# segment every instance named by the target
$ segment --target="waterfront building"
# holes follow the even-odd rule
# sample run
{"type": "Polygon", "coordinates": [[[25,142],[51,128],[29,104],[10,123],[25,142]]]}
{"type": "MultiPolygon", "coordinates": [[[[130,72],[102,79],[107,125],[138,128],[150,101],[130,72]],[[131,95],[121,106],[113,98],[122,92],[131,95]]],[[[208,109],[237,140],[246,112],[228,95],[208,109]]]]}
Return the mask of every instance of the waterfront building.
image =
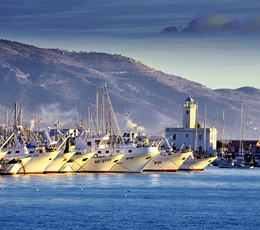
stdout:
{"type": "Polygon", "coordinates": [[[197,116],[197,112],[198,106],[191,97],[188,97],[183,105],[183,127],[165,127],[165,136],[169,141],[170,144],[176,149],[191,149],[201,153],[204,152],[210,153],[211,152],[215,152],[217,147],[217,129],[213,126],[209,128],[206,127],[205,124],[199,124],[197,116]]]}

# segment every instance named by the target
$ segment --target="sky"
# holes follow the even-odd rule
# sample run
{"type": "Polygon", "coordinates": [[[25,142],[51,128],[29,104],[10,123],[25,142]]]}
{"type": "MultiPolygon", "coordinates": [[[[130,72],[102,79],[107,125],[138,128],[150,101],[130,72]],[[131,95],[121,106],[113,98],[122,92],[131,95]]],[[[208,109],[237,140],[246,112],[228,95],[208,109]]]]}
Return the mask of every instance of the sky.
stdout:
{"type": "Polygon", "coordinates": [[[35,0],[0,0],[0,38],[32,45],[42,48],[58,48],[73,51],[92,51],[119,54],[138,60],[148,66],[160,71],[182,77],[189,80],[200,83],[212,89],[226,88],[233,89],[245,86],[251,86],[260,89],[260,4],[259,0],[152,0],[35,0]]]}

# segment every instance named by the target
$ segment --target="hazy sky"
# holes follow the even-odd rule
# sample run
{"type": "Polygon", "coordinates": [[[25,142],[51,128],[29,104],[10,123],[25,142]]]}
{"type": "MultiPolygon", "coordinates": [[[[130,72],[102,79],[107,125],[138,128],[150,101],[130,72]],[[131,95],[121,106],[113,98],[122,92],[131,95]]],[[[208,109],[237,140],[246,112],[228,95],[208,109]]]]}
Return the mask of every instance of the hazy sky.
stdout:
{"type": "Polygon", "coordinates": [[[44,48],[59,48],[78,51],[91,51],[104,52],[126,56],[136,59],[157,70],[176,75],[202,84],[212,89],[223,88],[235,88],[246,86],[260,87],[260,4],[259,0],[135,0],[29,0],[0,0],[0,38],[16,41],[44,48]]]}

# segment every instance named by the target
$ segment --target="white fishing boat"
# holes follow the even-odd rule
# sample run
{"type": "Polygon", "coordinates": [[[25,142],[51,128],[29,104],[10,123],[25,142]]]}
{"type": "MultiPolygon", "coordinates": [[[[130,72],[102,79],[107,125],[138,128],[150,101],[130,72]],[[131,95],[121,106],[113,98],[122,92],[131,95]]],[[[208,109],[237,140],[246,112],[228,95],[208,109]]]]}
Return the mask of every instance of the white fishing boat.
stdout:
{"type": "Polygon", "coordinates": [[[159,154],[158,147],[156,146],[149,146],[144,143],[134,143],[130,141],[130,144],[126,145],[122,144],[112,144],[109,136],[108,135],[100,137],[88,137],[89,135],[88,131],[81,130],[83,131],[75,138],[76,142],[76,148],[81,149],[86,149],[91,148],[95,150],[95,156],[83,165],[82,171],[93,172],[137,172],[139,173],[143,171],[146,166],[155,156],[159,154]]]}
{"type": "MultiPolygon", "coordinates": [[[[130,135],[130,139],[128,143],[126,143],[118,124],[108,93],[106,85],[102,89],[102,107],[101,112],[102,116],[99,120],[98,111],[98,99],[96,106],[96,121],[92,122],[93,115],[90,105],[88,111],[88,128],[86,131],[83,127],[83,121],[78,126],[80,131],[79,135],[75,138],[76,144],[76,150],[94,149],[96,153],[93,158],[86,162],[82,170],[98,172],[106,171],[115,172],[142,172],[147,164],[157,155],[159,154],[158,148],[155,144],[150,146],[148,142],[142,141],[132,140],[132,135],[130,135]],[[98,129],[100,122],[101,124],[101,130],[98,129]],[[92,124],[94,124],[95,129],[92,129],[92,124]]],[[[128,133],[132,132],[130,129],[128,133]]]]}
{"type": "Polygon", "coordinates": [[[184,162],[192,153],[192,151],[184,152],[178,153],[180,152],[174,153],[172,151],[166,152],[168,151],[161,151],[160,154],[159,154],[145,167],[144,171],[148,171],[167,172],[174,172],[178,171],[178,170],[184,162]]]}
{"type": "Polygon", "coordinates": [[[74,148],[74,154],[70,159],[68,162],[67,167],[62,169],[61,172],[67,171],[68,172],[82,172],[82,171],[86,172],[85,168],[83,167],[85,164],[87,162],[92,158],[95,153],[96,152],[92,149],[87,149],[80,151],[82,150],[75,150],[74,148]]]}
{"type": "Polygon", "coordinates": [[[192,154],[192,151],[182,151],[182,149],[183,145],[179,151],[174,150],[168,141],[168,140],[163,134],[162,139],[162,140],[158,145],[159,150],[160,148],[160,154],[159,154],[154,158],[149,163],[145,168],[144,171],[148,171],[167,172],[176,172],[187,158],[192,154]]]}
{"type": "Polygon", "coordinates": [[[194,158],[193,154],[192,156],[191,154],[184,162],[179,169],[179,170],[196,171],[202,171],[208,166],[216,159],[217,159],[217,156],[211,156],[199,158],[194,158]]]}
{"type": "Polygon", "coordinates": [[[141,173],[150,162],[160,153],[158,150],[157,146],[146,146],[140,147],[132,146],[127,146],[122,149],[124,154],[124,156],[115,164],[111,170],[111,172],[122,172],[141,173]]]}
{"type": "Polygon", "coordinates": [[[28,148],[29,156],[31,159],[24,167],[24,169],[21,169],[17,172],[20,174],[24,174],[22,173],[26,172],[26,174],[40,174],[44,173],[49,164],[53,161],[60,152],[60,150],[56,150],[48,151],[47,149],[43,148],[39,148],[31,147],[33,148],[28,148]]]}
{"type": "Polygon", "coordinates": [[[70,146],[69,141],[70,143],[69,137],[67,137],[64,142],[66,142],[66,146],[64,150],[63,148],[62,150],[48,166],[45,171],[45,173],[61,173],[70,172],[71,170],[71,162],[70,160],[71,158],[75,153],[74,149],[70,149],[70,146]]]}
{"type": "MultiPolygon", "coordinates": [[[[93,155],[87,159],[84,163],[77,171],[84,172],[110,172],[113,166],[122,158],[124,154],[118,149],[110,148],[109,147],[107,143],[109,139],[109,137],[108,136],[102,137],[89,137],[89,133],[81,128],[81,131],[79,135],[75,138],[76,144],[76,152],[80,153],[83,151],[87,152],[90,156],[91,153],[93,155]]],[[[80,154],[75,154],[74,157],[80,156],[80,154]]]]}
{"type": "MultiPolygon", "coordinates": [[[[48,145],[47,144],[46,142],[44,146],[39,144],[39,143],[35,138],[35,137],[34,133],[30,130],[29,134],[20,126],[16,126],[15,128],[16,132],[14,140],[15,142],[16,147],[20,147],[27,148],[28,156],[32,158],[28,161],[24,167],[18,171],[18,174],[23,174],[24,172],[27,174],[43,174],[46,169],[53,161],[60,152],[61,150],[60,151],[61,145],[60,147],[48,145]],[[27,142],[30,138],[31,142],[27,142]]],[[[16,154],[14,155],[18,156],[20,155],[16,154]]]]}
{"type": "Polygon", "coordinates": [[[114,154],[106,155],[108,154],[101,156],[100,154],[96,154],[91,158],[83,165],[79,171],[82,172],[103,172],[101,173],[107,172],[111,172],[111,170],[116,163],[125,155],[123,154],[114,154]]]}
{"type": "Polygon", "coordinates": [[[27,148],[18,145],[15,133],[12,133],[8,139],[3,144],[0,149],[1,149],[0,154],[2,157],[0,161],[0,174],[7,174],[11,175],[16,174],[22,167],[24,170],[24,166],[31,158],[29,156],[27,148]],[[15,143],[18,147],[12,145],[15,143]]]}
{"type": "Polygon", "coordinates": [[[26,174],[24,167],[26,164],[31,158],[32,157],[25,157],[23,158],[11,158],[13,159],[5,158],[5,159],[0,161],[0,174],[3,175],[13,175],[17,174],[17,173],[21,168],[24,174],[26,174]]]}

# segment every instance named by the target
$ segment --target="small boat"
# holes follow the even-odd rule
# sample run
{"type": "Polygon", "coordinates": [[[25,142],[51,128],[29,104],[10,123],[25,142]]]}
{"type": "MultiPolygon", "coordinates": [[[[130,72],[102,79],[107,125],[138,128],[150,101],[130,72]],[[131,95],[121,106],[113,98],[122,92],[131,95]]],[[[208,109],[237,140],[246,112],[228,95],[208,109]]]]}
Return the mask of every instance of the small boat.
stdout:
{"type": "Polygon", "coordinates": [[[233,161],[229,161],[225,159],[224,159],[220,161],[219,162],[219,168],[233,168],[234,166],[234,162],[233,161]]]}

